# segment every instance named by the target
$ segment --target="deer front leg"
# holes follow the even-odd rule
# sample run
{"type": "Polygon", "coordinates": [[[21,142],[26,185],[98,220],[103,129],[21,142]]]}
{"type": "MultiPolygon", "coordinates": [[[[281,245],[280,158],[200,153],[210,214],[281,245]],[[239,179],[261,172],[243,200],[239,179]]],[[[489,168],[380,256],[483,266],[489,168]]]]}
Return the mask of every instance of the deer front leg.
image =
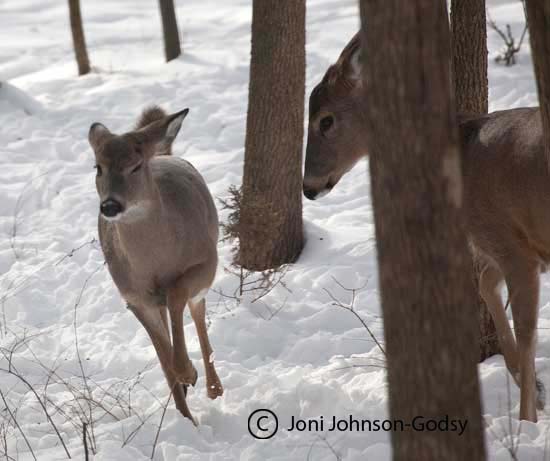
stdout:
{"type": "Polygon", "coordinates": [[[197,302],[189,301],[191,315],[195,324],[199,340],[205,369],[207,394],[210,399],[215,399],[223,394],[223,387],[215,369],[214,363],[212,355],[213,351],[209,341],[205,319],[206,308],[205,305],[205,298],[197,302]]]}
{"type": "Polygon", "coordinates": [[[197,372],[188,355],[186,347],[184,334],[183,313],[188,300],[188,291],[185,285],[181,282],[177,282],[174,286],[167,290],[167,301],[170,318],[173,348],[172,349],[172,368],[179,382],[186,385],[195,385],[197,378],[197,372]]]}
{"type": "Polygon", "coordinates": [[[537,422],[536,406],[537,396],[537,384],[535,371],[536,331],[538,315],[539,283],[539,265],[525,260],[521,265],[517,260],[514,269],[507,274],[506,278],[509,290],[516,338],[518,347],[519,368],[521,385],[520,418],[528,421],[537,422]]]}
{"type": "Polygon", "coordinates": [[[129,304],[127,309],[131,310],[146,330],[156,351],[160,363],[169,387],[172,393],[176,407],[184,417],[189,418],[196,426],[196,423],[187,405],[185,391],[184,387],[178,382],[171,366],[172,354],[172,347],[170,341],[169,333],[166,327],[166,313],[164,307],[137,307],[129,304]]]}

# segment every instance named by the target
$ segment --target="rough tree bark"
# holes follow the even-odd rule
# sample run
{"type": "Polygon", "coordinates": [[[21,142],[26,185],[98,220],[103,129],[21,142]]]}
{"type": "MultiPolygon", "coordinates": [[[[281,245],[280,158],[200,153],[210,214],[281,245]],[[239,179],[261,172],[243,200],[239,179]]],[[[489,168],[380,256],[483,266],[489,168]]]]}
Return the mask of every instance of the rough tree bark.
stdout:
{"type": "Polygon", "coordinates": [[[451,98],[449,30],[445,0],[360,0],[366,61],[364,66],[365,104],[365,121],[368,132],[377,134],[369,137],[370,171],[387,357],[390,417],[410,422],[416,417],[440,419],[445,418],[468,420],[467,427],[461,437],[455,432],[406,430],[392,432],[393,460],[481,460],[485,457],[477,366],[478,352],[477,331],[478,315],[471,285],[471,266],[462,214],[462,182],[456,117],[451,98]]]}
{"type": "MultiPolygon", "coordinates": [[[[487,37],[485,0],[452,0],[451,7],[452,52],[454,90],[456,111],[460,114],[483,114],[488,112],[487,37]]],[[[473,274],[472,278],[479,312],[479,326],[480,362],[500,352],[496,329],[488,308],[479,294],[479,286],[480,262],[472,258],[473,274]]]]}
{"type": "Polygon", "coordinates": [[[526,0],[526,7],[528,26],[534,67],[537,84],[538,96],[544,133],[547,164],[550,169],[550,58],[550,3],[545,0],[526,0]]]}
{"type": "Polygon", "coordinates": [[[168,62],[180,56],[181,54],[181,48],[178,28],[174,4],[174,0],[159,0],[160,9],[163,31],[164,46],[166,61],[168,62]]]}
{"type": "Polygon", "coordinates": [[[488,112],[487,46],[486,15],[485,0],[452,0],[451,9],[452,50],[456,110],[460,113],[484,114],[488,112]]]}
{"type": "Polygon", "coordinates": [[[90,72],[90,65],[87,50],[81,16],[80,1],[78,0],[69,0],[69,6],[70,22],[75,55],[78,67],[78,71],[79,75],[84,75],[90,72]]]}
{"type": "Polygon", "coordinates": [[[303,247],[302,204],[302,155],[305,79],[305,0],[270,2],[263,0],[253,0],[252,45],[244,170],[239,225],[239,248],[238,261],[243,267],[253,270],[264,270],[292,262],[298,257],[303,247]]]}

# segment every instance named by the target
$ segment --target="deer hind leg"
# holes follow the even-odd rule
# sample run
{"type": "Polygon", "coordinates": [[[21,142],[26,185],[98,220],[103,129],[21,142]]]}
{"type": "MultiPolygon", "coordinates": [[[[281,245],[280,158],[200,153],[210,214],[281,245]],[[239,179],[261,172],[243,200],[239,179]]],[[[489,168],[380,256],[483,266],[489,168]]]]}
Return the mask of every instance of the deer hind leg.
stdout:
{"type": "Polygon", "coordinates": [[[508,370],[518,386],[520,386],[519,375],[519,368],[517,344],[509,323],[502,300],[500,291],[500,287],[504,280],[504,276],[499,268],[489,263],[481,270],[479,284],[480,295],[488,307],[496,328],[498,339],[505,361],[508,370]]]}
{"type": "Polygon", "coordinates": [[[506,275],[514,322],[514,327],[518,348],[520,389],[521,393],[520,410],[520,419],[536,422],[537,418],[536,410],[537,402],[537,394],[540,390],[537,384],[535,369],[536,335],[538,312],[539,288],[539,267],[537,263],[524,258],[523,262],[516,259],[514,267],[506,275]]]}
{"type": "Polygon", "coordinates": [[[190,359],[187,351],[184,334],[184,330],[183,315],[185,307],[188,301],[189,293],[185,283],[180,279],[174,286],[168,289],[167,294],[167,301],[170,318],[173,345],[171,362],[173,370],[178,381],[185,385],[195,385],[197,378],[197,372],[190,359]]]}
{"type": "Polygon", "coordinates": [[[196,426],[196,423],[187,405],[186,398],[186,393],[184,387],[178,382],[171,366],[172,350],[169,333],[166,327],[166,314],[165,307],[139,307],[128,305],[128,307],[134,314],[146,330],[155,348],[160,363],[169,387],[172,393],[176,407],[184,417],[189,418],[196,426]]]}
{"type": "Polygon", "coordinates": [[[199,340],[205,369],[206,379],[207,394],[210,399],[215,399],[223,394],[223,387],[215,369],[212,355],[213,351],[209,341],[205,319],[206,308],[204,297],[202,300],[195,302],[195,300],[190,300],[189,303],[191,315],[195,324],[199,340]]]}

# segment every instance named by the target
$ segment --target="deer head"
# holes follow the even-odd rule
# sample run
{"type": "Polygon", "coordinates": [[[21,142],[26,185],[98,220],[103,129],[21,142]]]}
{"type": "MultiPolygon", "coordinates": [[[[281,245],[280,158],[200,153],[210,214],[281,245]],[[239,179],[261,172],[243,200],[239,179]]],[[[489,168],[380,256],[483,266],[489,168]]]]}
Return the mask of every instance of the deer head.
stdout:
{"type": "Polygon", "coordinates": [[[312,91],[309,101],[309,120],[303,188],[304,195],[309,199],[314,200],[327,193],[335,186],[344,174],[350,170],[363,157],[367,155],[364,125],[361,115],[362,93],[362,84],[360,60],[360,35],[358,32],[343,50],[337,62],[328,69],[322,80],[312,91]]]}
{"type": "Polygon", "coordinates": [[[149,160],[155,156],[169,151],[171,145],[178,133],[182,123],[188,112],[188,108],[180,112],[161,118],[133,131],[120,135],[113,134],[102,123],[95,123],[91,125],[88,138],[95,155],[96,181],[96,186],[100,199],[100,215],[107,220],[114,220],[131,221],[137,219],[144,214],[155,195],[154,185],[149,160]]]}

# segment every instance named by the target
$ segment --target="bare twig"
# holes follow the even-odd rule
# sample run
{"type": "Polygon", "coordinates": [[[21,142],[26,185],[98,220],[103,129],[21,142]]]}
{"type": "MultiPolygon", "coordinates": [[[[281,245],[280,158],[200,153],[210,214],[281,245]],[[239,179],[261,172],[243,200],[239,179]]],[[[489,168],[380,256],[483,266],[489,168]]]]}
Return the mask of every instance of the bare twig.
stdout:
{"type": "Polygon", "coordinates": [[[66,259],[71,258],[76,252],[85,247],[91,245],[96,244],[97,240],[94,236],[92,239],[84,243],[79,246],[72,249],[66,254],[57,261],[54,265],[56,266],[60,264],[66,259]]]}
{"type": "Polygon", "coordinates": [[[82,428],[83,426],[83,442],[85,457],[85,461],[89,461],[89,454],[87,440],[87,424],[88,423],[84,422],[82,428]]]}
{"type": "Polygon", "coordinates": [[[352,365],[336,368],[330,371],[339,371],[348,369],[359,368],[374,368],[387,369],[387,366],[383,364],[379,365],[373,364],[352,364],[352,365]]]}
{"type": "Polygon", "coordinates": [[[22,436],[34,460],[36,461],[37,459],[32,448],[32,447],[25,434],[18,422],[17,419],[10,408],[1,389],[0,390],[0,396],[11,418],[18,430],[22,436]]]}
{"type": "Polygon", "coordinates": [[[166,402],[164,406],[159,424],[154,441],[151,455],[150,459],[153,461],[156,448],[163,423],[167,408],[172,397],[172,389],[171,391],[166,402]]]}
{"type": "Polygon", "coordinates": [[[33,394],[36,398],[44,413],[48,421],[54,430],[64,449],[66,454],[70,460],[71,456],[61,435],[58,429],[50,415],[47,409],[45,404],[40,397],[37,392],[33,385],[23,376],[19,373],[15,367],[12,362],[12,355],[6,356],[5,352],[2,349],[0,352],[8,361],[8,369],[0,368],[0,371],[7,373],[19,379],[33,394]]]}
{"type": "MultiPolygon", "coordinates": [[[[0,359],[7,364],[3,368],[0,364],[0,372],[12,375],[17,378],[17,382],[25,385],[36,398],[42,411],[64,447],[66,447],[54,421],[56,416],[60,416],[74,428],[75,434],[83,435],[83,427],[86,427],[88,451],[93,452],[94,443],[90,427],[108,415],[117,421],[123,420],[115,413],[122,412],[124,418],[136,415],[139,420],[139,424],[126,439],[124,444],[128,444],[144,426],[146,422],[164,406],[149,389],[142,384],[142,378],[143,372],[151,367],[152,362],[147,364],[136,376],[124,378],[107,386],[103,386],[96,382],[92,377],[85,374],[85,378],[77,375],[78,383],[72,383],[70,378],[64,378],[59,371],[59,357],[54,357],[52,366],[42,362],[34,352],[29,342],[34,338],[44,334],[30,335],[25,332],[23,337],[16,336],[10,347],[0,347],[0,359]],[[148,416],[142,416],[133,409],[130,403],[124,397],[138,386],[148,392],[156,401],[159,405],[148,416]],[[45,381],[41,384],[32,384],[18,369],[14,359],[22,352],[31,353],[32,359],[24,358],[22,359],[39,366],[44,370],[45,381]],[[73,397],[56,403],[48,394],[48,386],[54,384],[61,386],[73,397]],[[88,389],[84,388],[83,382],[86,378],[88,389]]],[[[2,450],[2,440],[8,436],[2,433],[2,423],[0,418],[0,457],[6,458],[6,449],[2,450]]]]}
{"type": "MultiPolygon", "coordinates": [[[[84,386],[87,393],[88,402],[93,401],[92,394],[88,383],[80,353],[78,339],[77,316],[77,309],[81,301],[84,292],[89,281],[104,265],[100,265],[86,278],[82,286],[74,306],[74,319],[73,323],[75,343],[75,348],[78,362],[84,386]]],[[[95,433],[94,429],[92,409],[91,405],[88,405],[89,412],[88,417],[88,422],[90,425],[90,431],[92,443],[91,449],[95,455],[96,450],[95,433]]]]}
{"type": "Polygon", "coordinates": [[[276,268],[258,272],[254,271],[249,271],[238,265],[236,269],[234,265],[230,268],[226,267],[224,269],[226,273],[236,276],[239,280],[239,284],[232,294],[228,294],[219,289],[212,290],[224,298],[228,298],[240,303],[244,295],[248,293],[252,295],[250,302],[252,304],[258,301],[266,296],[279,286],[283,287],[288,293],[292,293],[284,281],[284,279],[290,267],[289,265],[284,265],[276,268]]]}
{"type": "Polygon", "coordinates": [[[333,454],[336,460],[337,461],[342,461],[342,457],[341,456],[334,448],[327,439],[326,437],[323,437],[317,434],[316,436],[316,440],[314,440],[310,447],[308,452],[307,459],[308,461],[311,459],[311,455],[314,447],[316,444],[317,440],[322,441],[324,443],[325,447],[329,449],[333,454]]]}
{"type": "MultiPolygon", "coordinates": [[[[125,437],[121,446],[122,448],[128,444],[129,444],[142,428],[146,423],[155,413],[156,412],[152,412],[143,419],[140,418],[140,424],[135,428],[125,437]]],[[[164,405],[160,407],[164,409],[164,405]]]]}
{"type": "MultiPolygon", "coordinates": [[[[504,42],[504,47],[494,60],[498,63],[503,61],[507,67],[516,64],[516,59],[515,55],[519,52],[523,43],[528,27],[527,21],[526,21],[517,46],[515,43],[510,24],[506,24],[506,32],[503,31],[490,16],[489,12],[487,12],[487,20],[488,26],[496,32],[504,42]]],[[[523,7],[525,12],[525,1],[522,0],[523,7]]]]}
{"type": "Polygon", "coordinates": [[[273,319],[282,309],[286,307],[287,299],[285,299],[281,304],[280,306],[275,309],[271,309],[268,304],[264,302],[263,304],[266,309],[269,313],[266,317],[258,313],[259,316],[264,320],[269,321],[273,319]]]}
{"type": "Polygon", "coordinates": [[[6,461],[16,461],[16,459],[9,455],[8,450],[8,439],[7,441],[8,434],[8,430],[10,426],[8,421],[4,420],[0,425],[0,430],[1,434],[0,437],[2,445],[3,453],[2,453],[5,458],[6,461]]]}
{"type": "Polygon", "coordinates": [[[333,301],[332,305],[342,308],[349,311],[356,317],[366,330],[371,338],[382,353],[386,357],[386,352],[384,348],[378,340],[370,328],[360,315],[355,311],[354,307],[357,293],[365,288],[369,280],[366,281],[364,286],[357,288],[348,288],[341,284],[336,278],[332,277],[335,283],[341,287],[344,290],[351,293],[351,299],[349,304],[344,304],[331,293],[328,289],[324,288],[323,289],[333,301]]]}

